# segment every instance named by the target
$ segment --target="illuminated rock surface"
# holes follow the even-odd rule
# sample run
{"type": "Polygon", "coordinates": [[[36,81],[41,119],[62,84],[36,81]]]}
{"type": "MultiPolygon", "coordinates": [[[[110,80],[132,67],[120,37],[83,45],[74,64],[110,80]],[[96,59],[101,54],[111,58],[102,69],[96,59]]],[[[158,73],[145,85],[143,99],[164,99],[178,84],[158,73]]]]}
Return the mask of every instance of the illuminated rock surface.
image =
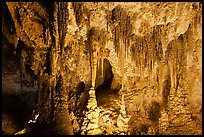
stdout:
{"type": "Polygon", "coordinates": [[[130,135],[151,134],[202,134],[202,11],[202,3],[196,2],[103,2],[52,2],[8,2],[2,4],[2,89],[3,109],[2,126],[3,134],[12,134],[24,128],[24,123],[30,119],[33,110],[40,113],[37,124],[28,134],[126,134],[130,135]],[[15,116],[20,119],[25,116],[19,123],[10,113],[16,113],[11,104],[20,101],[18,108],[22,112],[15,116]],[[13,93],[21,99],[13,100],[13,93]],[[8,97],[12,101],[6,101],[8,97]]]}

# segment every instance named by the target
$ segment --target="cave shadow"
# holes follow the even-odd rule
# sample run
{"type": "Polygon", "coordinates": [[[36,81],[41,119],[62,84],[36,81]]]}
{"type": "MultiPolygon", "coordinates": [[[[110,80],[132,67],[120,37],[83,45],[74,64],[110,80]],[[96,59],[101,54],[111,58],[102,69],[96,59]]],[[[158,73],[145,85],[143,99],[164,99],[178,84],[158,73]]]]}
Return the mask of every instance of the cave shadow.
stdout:
{"type": "Polygon", "coordinates": [[[119,96],[118,93],[119,90],[113,89],[111,87],[112,82],[114,77],[111,64],[110,64],[109,60],[105,58],[104,61],[103,68],[104,76],[104,80],[102,84],[97,87],[95,91],[96,91],[96,98],[98,106],[102,105],[103,104],[105,103],[102,100],[106,98],[107,98],[107,102],[109,101],[109,97],[112,96],[119,96]]]}
{"type": "Polygon", "coordinates": [[[20,95],[14,95],[6,94],[2,93],[2,114],[3,114],[7,115],[13,119],[13,121],[12,121],[15,126],[17,130],[22,130],[24,128],[24,124],[27,122],[28,116],[26,109],[26,107],[25,102],[23,102],[20,95]]]}

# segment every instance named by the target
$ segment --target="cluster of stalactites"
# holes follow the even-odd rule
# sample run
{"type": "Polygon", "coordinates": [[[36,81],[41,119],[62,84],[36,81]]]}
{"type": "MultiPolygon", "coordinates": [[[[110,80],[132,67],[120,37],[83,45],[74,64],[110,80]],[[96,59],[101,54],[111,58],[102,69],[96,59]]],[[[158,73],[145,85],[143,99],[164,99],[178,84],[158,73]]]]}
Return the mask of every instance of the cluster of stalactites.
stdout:
{"type": "Polygon", "coordinates": [[[132,58],[135,62],[137,69],[138,67],[140,71],[144,70],[144,68],[148,68],[148,70],[152,70],[154,65],[156,61],[161,61],[163,58],[163,54],[162,39],[161,39],[163,34],[162,33],[163,26],[156,26],[152,28],[152,32],[145,34],[147,35],[142,36],[134,35],[131,40],[131,44],[130,49],[132,57],[132,58]]]}
{"type": "Polygon", "coordinates": [[[100,30],[97,28],[91,28],[88,35],[89,37],[90,54],[91,73],[91,75],[92,87],[95,88],[95,84],[97,71],[100,65],[101,62],[101,74],[103,78],[103,66],[104,54],[104,50],[106,42],[106,32],[102,30],[100,30]]]}
{"type": "Polygon", "coordinates": [[[132,31],[132,25],[130,20],[130,16],[126,12],[124,9],[119,6],[116,6],[112,11],[110,15],[107,16],[107,21],[111,31],[112,31],[113,37],[113,41],[116,53],[119,55],[120,61],[120,69],[122,76],[122,87],[123,89],[124,81],[124,70],[125,56],[127,59],[128,54],[128,50],[130,43],[130,39],[132,31]]]}
{"type": "MultiPolygon", "coordinates": [[[[144,36],[134,35],[132,31],[134,29],[129,15],[122,7],[118,5],[114,8],[110,14],[107,14],[107,28],[110,28],[113,36],[113,41],[115,48],[115,50],[119,56],[120,64],[120,68],[122,76],[122,86],[124,83],[124,71],[125,57],[127,58],[128,54],[130,54],[132,58],[135,62],[136,67],[141,71],[142,71],[146,68],[151,71],[155,68],[155,64],[166,63],[171,61],[174,75],[178,78],[175,79],[179,79],[179,75],[177,73],[182,66],[181,64],[185,64],[186,60],[185,50],[186,42],[187,44],[186,38],[188,34],[182,38],[180,38],[184,36],[175,36],[173,40],[168,44],[167,38],[166,25],[158,25],[151,27],[146,23],[148,25],[143,25],[139,28],[144,32],[144,36]],[[168,47],[172,47],[174,49],[169,51],[168,47]],[[150,30],[149,32],[145,32],[145,30],[150,30]]],[[[199,14],[200,5],[199,3],[194,6],[198,11],[192,19],[192,24],[191,22],[192,29],[192,33],[195,34],[197,30],[199,22],[201,24],[201,14],[199,14]]]]}
{"type": "MultiPolygon", "coordinates": [[[[156,25],[150,28],[150,25],[142,25],[140,29],[144,31],[146,30],[150,30],[149,32],[145,32],[144,36],[134,35],[132,31],[134,29],[132,25],[131,19],[128,13],[120,6],[116,6],[106,18],[107,20],[107,32],[110,30],[113,36],[113,41],[116,53],[119,57],[121,74],[122,76],[122,88],[124,84],[124,66],[126,58],[128,58],[128,54],[130,54],[132,58],[135,62],[135,66],[142,72],[146,68],[151,72],[155,68],[155,64],[166,63],[171,62],[172,68],[173,68],[172,72],[175,77],[178,77],[173,79],[179,79],[179,74],[176,72],[180,73],[181,64],[185,64],[186,55],[183,55],[187,52],[183,52],[187,43],[185,35],[183,39],[183,34],[179,36],[175,36],[173,40],[168,43],[167,40],[167,34],[166,30],[165,25],[156,25]]],[[[94,31],[97,33],[93,33],[94,38],[93,39],[98,42],[97,47],[92,47],[97,49],[97,59],[101,58],[101,63],[103,66],[103,54],[106,41],[101,33],[99,34],[100,31],[94,31]]],[[[201,19],[199,15],[200,14],[196,14],[192,21],[192,33],[195,33],[199,23],[201,19]]],[[[94,64],[99,64],[98,61],[94,64]]],[[[103,70],[102,73],[103,75],[103,70]]]]}

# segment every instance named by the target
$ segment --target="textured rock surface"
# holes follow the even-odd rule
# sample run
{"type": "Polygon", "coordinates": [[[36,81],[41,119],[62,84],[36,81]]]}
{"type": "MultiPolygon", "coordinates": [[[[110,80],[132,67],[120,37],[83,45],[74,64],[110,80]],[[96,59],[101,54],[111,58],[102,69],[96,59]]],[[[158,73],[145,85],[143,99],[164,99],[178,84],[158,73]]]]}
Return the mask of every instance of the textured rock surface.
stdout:
{"type": "MultiPolygon", "coordinates": [[[[24,75],[26,71],[24,66],[27,65],[38,84],[38,101],[36,109],[43,114],[39,118],[45,120],[48,124],[51,120],[56,134],[81,134],[83,122],[87,115],[83,112],[88,112],[94,106],[86,107],[89,103],[89,89],[93,86],[96,92],[97,108],[100,108],[98,125],[103,134],[120,134],[117,124],[117,119],[120,115],[121,101],[121,97],[124,96],[124,102],[127,115],[132,117],[128,120],[127,132],[124,134],[202,134],[202,25],[202,3],[196,2],[112,2],[105,3],[89,2],[47,3],[43,2],[7,2],[4,6],[4,13],[2,17],[2,31],[5,37],[16,49],[21,51],[21,70],[24,75]],[[108,122],[105,128],[102,124],[105,118],[108,122]],[[102,114],[109,111],[113,113],[108,115],[102,114]],[[5,21],[10,21],[11,26],[5,21]],[[4,17],[9,15],[10,19],[4,17]]],[[[97,132],[91,131],[86,134],[94,134],[97,132]]]]}

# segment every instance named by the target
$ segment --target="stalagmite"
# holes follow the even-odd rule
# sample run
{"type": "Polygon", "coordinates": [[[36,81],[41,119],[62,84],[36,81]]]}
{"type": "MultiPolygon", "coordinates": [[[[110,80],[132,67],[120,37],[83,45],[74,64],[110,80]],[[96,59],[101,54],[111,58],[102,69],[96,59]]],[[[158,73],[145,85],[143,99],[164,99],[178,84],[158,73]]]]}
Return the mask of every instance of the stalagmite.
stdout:
{"type": "Polygon", "coordinates": [[[126,133],[128,129],[128,123],[131,117],[132,116],[128,116],[126,113],[125,107],[124,94],[122,96],[122,100],[121,104],[120,108],[121,106],[120,110],[120,113],[117,119],[117,125],[119,129],[120,132],[124,134],[126,134],[126,133]]]}
{"type": "Polygon", "coordinates": [[[82,135],[88,134],[86,135],[92,135],[101,134],[101,130],[99,128],[98,122],[100,110],[97,105],[97,102],[95,93],[95,89],[92,87],[89,91],[89,96],[90,96],[88,101],[88,105],[87,106],[88,110],[85,114],[84,122],[83,122],[82,126],[81,130],[82,128],[82,135]]]}

